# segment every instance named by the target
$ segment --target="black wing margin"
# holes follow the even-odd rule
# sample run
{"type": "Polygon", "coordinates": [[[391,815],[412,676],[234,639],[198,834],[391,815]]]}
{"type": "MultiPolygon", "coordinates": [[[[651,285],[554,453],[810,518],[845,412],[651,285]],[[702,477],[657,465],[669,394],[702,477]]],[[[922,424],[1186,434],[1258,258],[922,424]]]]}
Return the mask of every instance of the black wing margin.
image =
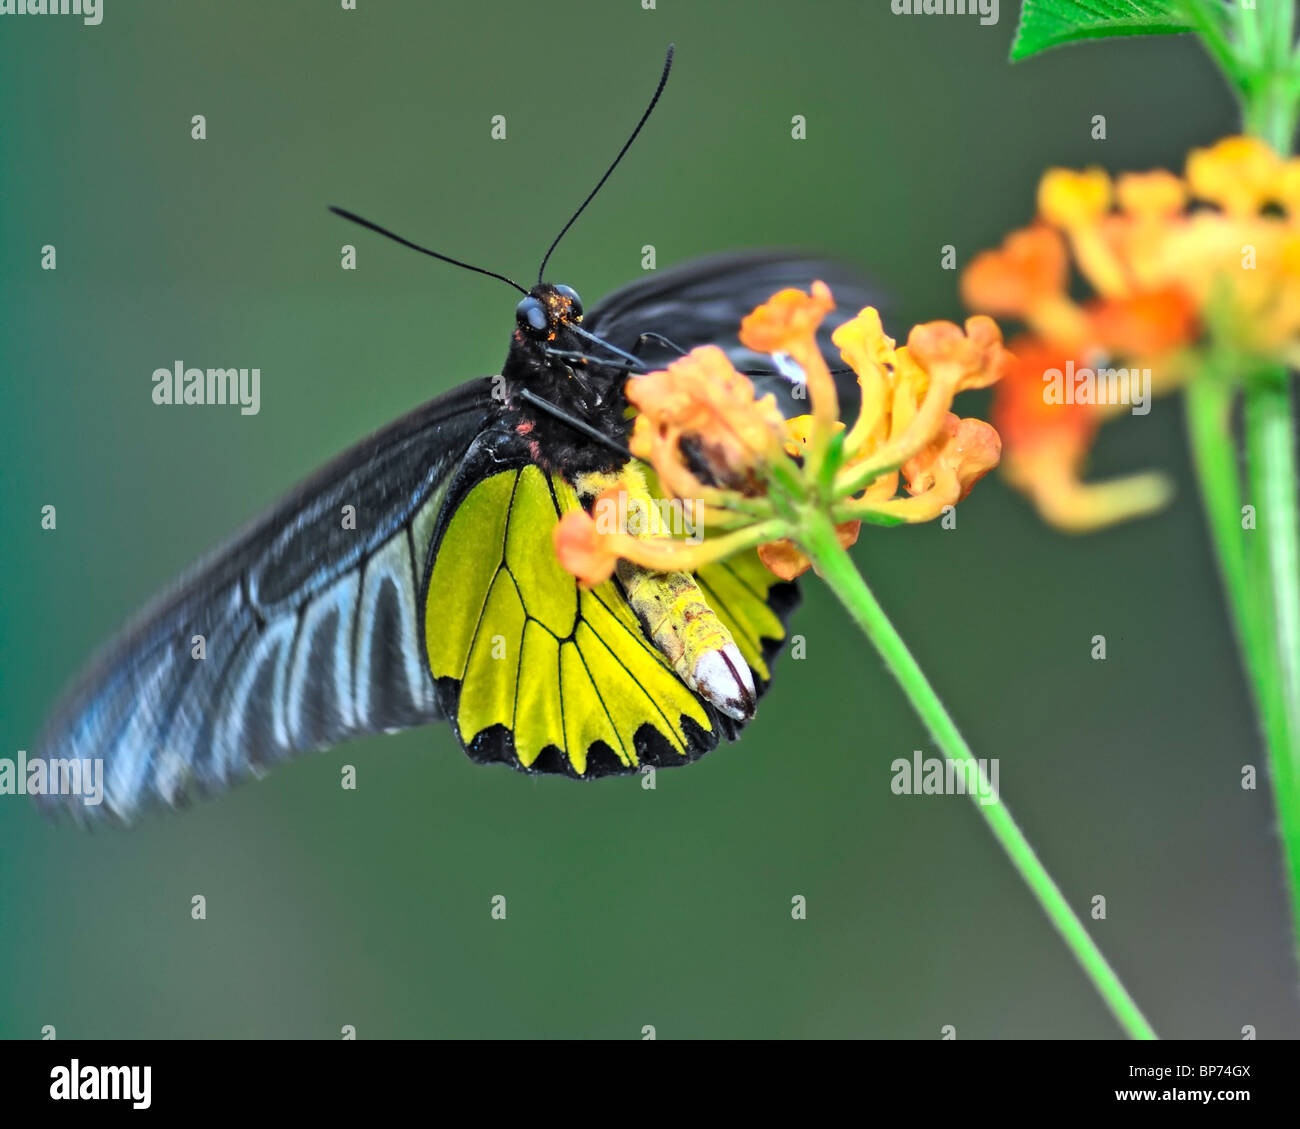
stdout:
{"type": "Polygon", "coordinates": [[[50,783],[73,770],[84,780],[94,761],[102,763],[103,803],[87,806],[82,795],[45,796],[46,807],[67,809],[86,820],[108,815],[126,823],[141,809],[160,802],[174,805],[219,790],[296,752],[322,748],[354,735],[416,726],[440,716],[417,625],[424,555],[446,484],[491,410],[490,384],[473,381],[414,410],[344,453],[189,571],[106,647],[64,697],[28,760],[42,759],[50,783]]]}

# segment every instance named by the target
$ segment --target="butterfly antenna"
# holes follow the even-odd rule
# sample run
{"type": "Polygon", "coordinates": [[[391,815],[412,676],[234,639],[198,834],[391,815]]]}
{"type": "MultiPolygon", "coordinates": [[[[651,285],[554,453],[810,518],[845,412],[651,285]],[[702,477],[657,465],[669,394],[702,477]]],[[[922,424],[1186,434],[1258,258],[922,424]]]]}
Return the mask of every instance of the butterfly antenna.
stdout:
{"type": "Polygon", "coordinates": [[[339,216],[384,236],[402,245],[458,267],[503,281],[526,296],[528,291],[518,283],[504,275],[460,261],[412,242],[383,227],[347,210],[331,205],[329,210],[339,216]]]}
{"type": "Polygon", "coordinates": [[[538,284],[542,281],[549,258],[565,235],[601,189],[639,134],[655,107],[666,84],[673,61],[675,47],[671,43],[668,48],[662,74],[655,91],[647,107],[636,126],[603,176],[561,230],[546,252],[538,272],[538,284]]]}

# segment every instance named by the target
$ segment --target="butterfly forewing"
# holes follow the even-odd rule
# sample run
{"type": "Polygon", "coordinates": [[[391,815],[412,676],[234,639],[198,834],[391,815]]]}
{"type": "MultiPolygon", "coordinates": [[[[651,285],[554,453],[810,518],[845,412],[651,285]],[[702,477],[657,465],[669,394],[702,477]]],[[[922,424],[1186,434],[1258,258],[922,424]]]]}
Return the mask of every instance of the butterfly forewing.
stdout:
{"type": "MultiPolygon", "coordinates": [[[[799,252],[766,250],[718,255],[698,259],[646,277],[615,292],[588,313],[583,326],[623,350],[631,350],[643,334],[657,334],[684,350],[707,344],[719,345],[738,368],[755,374],[772,370],[772,358],[753,353],[740,344],[737,331],[743,316],[784,288],[808,289],[815,279],[827,283],[835,296],[836,308],[825,320],[818,336],[822,351],[833,371],[844,364],[830,338],[834,328],[869,305],[879,305],[880,298],[857,270],[848,265],[799,252]]],[[[788,416],[807,412],[808,401],[793,395],[790,381],[773,374],[753,377],[758,394],[773,393],[788,416]]],[[[651,367],[668,364],[676,354],[665,347],[647,340],[639,353],[651,367]]],[[[849,419],[856,410],[856,380],[841,381],[842,414],[849,419]]]]}
{"type": "Polygon", "coordinates": [[[349,450],[194,569],[114,641],[66,696],[37,744],[37,756],[50,760],[103,760],[104,803],[87,808],[78,797],[48,797],[85,815],[110,814],[128,820],[139,807],[209,793],[292,753],[329,746],[349,736],[419,724],[440,717],[418,639],[417,595],[441,493],[491,406],[489,382],[478,380],[423,406],[349,450]]]}

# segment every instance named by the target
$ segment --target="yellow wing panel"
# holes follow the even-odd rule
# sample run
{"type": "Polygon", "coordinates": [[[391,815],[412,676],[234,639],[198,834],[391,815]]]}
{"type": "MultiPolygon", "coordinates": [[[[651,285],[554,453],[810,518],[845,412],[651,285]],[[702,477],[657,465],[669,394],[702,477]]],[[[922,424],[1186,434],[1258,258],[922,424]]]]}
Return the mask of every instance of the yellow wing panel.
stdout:
{"type": "Polygon", "coordinates": [[[438,596],[437,615],[426,614],[425,635],[428,662],[435,679],[443,677],[463,678],[474,634],[504,554],[506,528],[516,476],[512,473],[493,476],[475,487],[456,510],[443,537],[442,546],[434,562],[427,591],[438,596]]]}
{"type": "Polygon", "coordinates": [[[510,511],[506,548],[506,564],[517,585],[527,613],[560,639],[572,634],[577,616],[577,589],[573,577],[562,568],[553,547],[551,531],[557,520],[556,505],[545,477],[537,467],[529,466],[519,471],[519,482],[510,511]]]}
{"type": "Polygon", "coordinates": [[[425,623],[429,662],[448,716],[455,719],[462,742],[475,759],[504,760],[526,769],[586,775],[593,771],[593,751],[608,749],[594,771],[632,771],[639,765],[638,741],[658,759],[665,753],[683,760],[713,746],[719,735],[716,717],[680,680],[650,641],[613,580],[584,593],[556,561],[551,533],[562,513],[580,503],[563,479],[548,479],[535,465],[494,473],[471,486],[446,524],[427,588],[425,623]],[[544,757],[548,748],[561,755],[544,757]]]}
{"type": "Polygon", "coordinates": [[[504,570],[497,573],[484,607],[482,620],[473,643],[463,680],[463,687],[458,706],[457,723],[464,740],[469,741],[493,724],[513,728],[518,675],[521,665],[520,640],[524,637],[526,616],[512,577],[504,570]]]}
{"type": "Polygon", "coordinates": [[[519,762],[526,768],[530,768],[547,745],[566,750],[561,685],[559,675],[559,642],[536,621],[529,621],[523,635],[514,742],[519,762]]]}

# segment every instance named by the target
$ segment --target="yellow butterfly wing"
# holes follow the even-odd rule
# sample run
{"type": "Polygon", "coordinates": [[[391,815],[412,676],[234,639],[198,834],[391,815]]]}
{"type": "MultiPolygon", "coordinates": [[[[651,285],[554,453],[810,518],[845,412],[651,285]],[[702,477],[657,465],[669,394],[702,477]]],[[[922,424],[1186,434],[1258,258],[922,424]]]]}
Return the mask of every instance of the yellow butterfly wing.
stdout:
{"type": "MultiPolygon", "coordinates": [[[[427,659],[442,707],[472,759],[501,762],[528,772],[560,772],[581,777],[634,772],[643,764],[668,765],[691,761],[739,728],[688,688],[652,644],[614,579],[584,592],[556,560],[551,532],[563,513],[580,505],[565,479],[527,463],[502,469],[488,462],[482,476],[471,459],[460,482],[453,486],[432,545],[424,597],[423,634],[427,659]]],[[[779,583],[751,553],[702,570],[697,578],[715,612],[732,633],[761,688],[769,680],[771,656],[785,634],[781,616],[793,606],[794,586],[779,583]]]]}

